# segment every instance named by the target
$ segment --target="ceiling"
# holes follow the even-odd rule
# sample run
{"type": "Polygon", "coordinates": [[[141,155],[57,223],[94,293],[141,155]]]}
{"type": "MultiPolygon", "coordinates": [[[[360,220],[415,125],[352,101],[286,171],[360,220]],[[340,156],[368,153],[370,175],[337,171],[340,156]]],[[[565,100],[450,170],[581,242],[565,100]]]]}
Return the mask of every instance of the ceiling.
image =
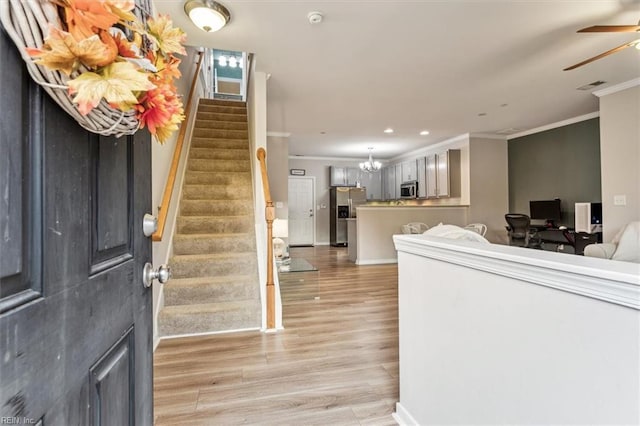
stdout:
{"type": "Polygon", "coordinates": [[[607,81],[600,89],[640,77],[640,51],[630,48],[572,71],[561,69],[640,37],[638,33],[577,34],[575,30],[592,25],[636,24],[640,18],[640,0],[543,0],[390,1],[220,0],[233,16],[226,27],[215,33],[205,33],[194,26],[183,13],[183,0],[154,0],[157,12],[170,14],[175,24],[186,31],[188,45],[251,52],[255,53],[256,69],[270,75],[267,85],[268,132],[288,135],[290,155],[321,157],[366,158],[370,146],[376,159],[387,159],[467,133],[489,135],[516,133],[598,111],[598,99],[591,90],[581,91],[576,88],[598,80],[607,81]],[[323,23],[311,25],[306,16],[313,11],[324,13],[323,23]],[[388,126],[395,130],[393,134],[382,133],[388,126]],[[429,136],[419,136],[420,130],[429,130],[429,136]]]}

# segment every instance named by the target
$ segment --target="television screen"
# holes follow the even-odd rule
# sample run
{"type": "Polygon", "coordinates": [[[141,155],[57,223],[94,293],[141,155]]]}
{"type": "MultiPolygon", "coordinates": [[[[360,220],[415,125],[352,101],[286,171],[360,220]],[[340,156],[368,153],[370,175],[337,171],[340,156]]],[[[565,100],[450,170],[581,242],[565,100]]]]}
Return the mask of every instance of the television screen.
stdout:
{"type": "Polygon", "coordinates": [[[557,221],[561,220],[561,212],[560,199],[556,199],[552,200],[548,200],[530,201],[530,218],[537,220],[548,220],[557,221]]]}

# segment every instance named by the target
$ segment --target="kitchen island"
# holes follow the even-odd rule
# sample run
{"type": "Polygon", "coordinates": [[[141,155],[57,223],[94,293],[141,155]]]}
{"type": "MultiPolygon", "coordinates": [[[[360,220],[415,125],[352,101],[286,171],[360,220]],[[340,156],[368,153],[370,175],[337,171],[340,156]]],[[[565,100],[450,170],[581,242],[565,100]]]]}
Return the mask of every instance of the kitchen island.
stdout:
{"type": "Polygon", "coordinates": [[[402,225],[412,222],[421,222],[431,227],[441,223],[452,224],[464,227],[468,222],[468,213],[469,207],[465,205],[421,206],[390,205],[364,205],[357,208],[357,218],[349,222],[348,241],[350,259],[359,265],[391,263],[397,263],[397,255],[393,241],[393,235],[402,233],[402,225]]]}

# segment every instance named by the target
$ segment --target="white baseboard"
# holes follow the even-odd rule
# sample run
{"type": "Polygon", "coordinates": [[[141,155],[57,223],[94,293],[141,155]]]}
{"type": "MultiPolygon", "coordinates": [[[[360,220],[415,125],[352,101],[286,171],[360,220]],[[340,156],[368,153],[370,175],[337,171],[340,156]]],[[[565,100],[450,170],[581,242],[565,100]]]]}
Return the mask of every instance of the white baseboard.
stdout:
{"type": "Polygon", "coordinates": [[[398,262],[397,258],[393,258],[389,259],[370,259],[364,260],[356,259],[356,264],[359,265],[366,265],[387,264],[391,264],[398,263],[398,262]]]}
{"type": "Polygon", "coordinates": [[[400,402],[396,402],[396,412],[391,415],[397,423],[402,426],[419,425],[419,424],[403,406],[400,402]]]}
{"type": "Polygon", "coordinates": [[[160,340],[167,340],[188,337],[204,336],[220,334],[225,334],[243,332],[250,331],[254,331],[258,332],[263,331],[259,328],[246,328],[244,329],[229,330],[221,331],[206,332],[198,333],[188,333],[179,335],[165,336],[161,337],[160,340]]]}

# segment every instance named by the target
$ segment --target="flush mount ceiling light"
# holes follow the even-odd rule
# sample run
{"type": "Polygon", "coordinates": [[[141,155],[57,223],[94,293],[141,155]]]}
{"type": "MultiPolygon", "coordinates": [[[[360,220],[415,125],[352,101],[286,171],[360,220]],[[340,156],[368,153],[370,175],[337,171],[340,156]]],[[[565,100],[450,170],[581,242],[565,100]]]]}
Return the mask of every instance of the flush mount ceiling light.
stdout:
{"type": "Polygon", "coordinates": [[[207,32],[214,32],[219,30],[229,22],[231,16],[228,10],[222,5],[212,0],[188,0],[184,5],[184,10],[194,24],[199,28],[207,32]]]}
{"type": "Polygon", "coordinates": [[[359,166],[361,170],[369,173],[376,172],[381,168],[382,164],[378,161],[373,161],[372,156],[372,152],[373,148],[369,147],[369,160],[359,164],[359,166]]]}

